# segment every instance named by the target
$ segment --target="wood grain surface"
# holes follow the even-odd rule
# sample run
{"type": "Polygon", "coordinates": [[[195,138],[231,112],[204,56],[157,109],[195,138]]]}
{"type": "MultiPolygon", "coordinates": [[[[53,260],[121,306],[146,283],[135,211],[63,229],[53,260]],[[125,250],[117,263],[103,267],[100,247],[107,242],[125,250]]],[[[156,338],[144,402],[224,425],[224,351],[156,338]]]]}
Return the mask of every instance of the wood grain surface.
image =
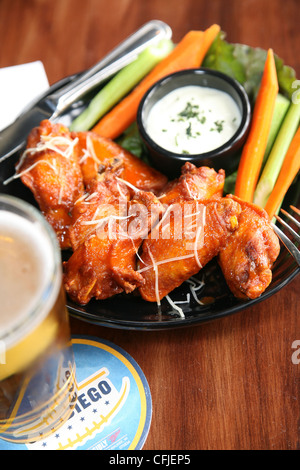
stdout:
{"type": "MultiPolygon", "coordinates": [[[[151,390],[153,405],[152,423],[143,449],[150,450],[255,450],[300,450],[300,420],[299,401],[300,365],[292,361],[295,341],[300,339],[300,303],[299,296],[300,280],[299,276],[278,293],[256,306],[220,320],[196,327],[177,330],[150,332],[125,331],[101,327],[71,319],[72,333],[91,335],[109,340],[126,350],[138,363],[146,376],[151,390]]],[[[91,66],[118,43],[144,23],[152,19],[160,19],[172,26],[173,38],[177,42],[189,29],[203,29],[217,22],[227,34],[227,40],[266,48],[270,47],[300,74],[300,55],[299,0],[183,0],[22,0],[0,0],[0,68],[37,60],[43,61],[50,84],[64,77],[91,66]]]]}

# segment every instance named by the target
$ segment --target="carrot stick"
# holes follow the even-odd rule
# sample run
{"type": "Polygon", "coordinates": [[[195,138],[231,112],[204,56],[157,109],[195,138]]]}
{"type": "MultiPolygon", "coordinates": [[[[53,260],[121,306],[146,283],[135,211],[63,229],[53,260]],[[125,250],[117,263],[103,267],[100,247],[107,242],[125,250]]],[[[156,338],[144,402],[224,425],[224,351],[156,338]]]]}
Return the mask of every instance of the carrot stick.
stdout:
{"type": "Polygon", "coordinates": [[[279,174],[275,185],[271,193],[265,206],[266,211],[272,220],[274,215],[277,211],[286,193],[300,169],[300,127],[299,127],[292,140],[285,157],[279,174]]]}
{"type": "Polygon", "coordinates": [[[203,36],[202,48],[200,49],[198,58],[199,64],[195,67],[200,67],[208,51],[214,40],[220,31],[220,26],[216,24],[213,24],[208,28],[204,31],[203,36]]]}
{"type": "Polygon", "coordinates": [[[189,31],[166,58],[161,61],[126,97],[115,106],[91,129],[104,137],[114,139],[127,129],[135,120],[139,104],[143,96],[146,92],[155,82],[171,73],[185,69],[200,67],[206,53],[221,28],[217,25],[213,25],[205,31],[189,31]]]}
{"type": "Polygon", "coordinates": [[[235,195],[248,202],[252,202],[255,188],[259,175],[268,139],[270,129],[277,95],[279,89],[274,57],[272,49],[269,49],[267,55],[260,87],[254,107],[250,131],[245,145],[242,154],[238,169],[235,190],[235,195]]]}

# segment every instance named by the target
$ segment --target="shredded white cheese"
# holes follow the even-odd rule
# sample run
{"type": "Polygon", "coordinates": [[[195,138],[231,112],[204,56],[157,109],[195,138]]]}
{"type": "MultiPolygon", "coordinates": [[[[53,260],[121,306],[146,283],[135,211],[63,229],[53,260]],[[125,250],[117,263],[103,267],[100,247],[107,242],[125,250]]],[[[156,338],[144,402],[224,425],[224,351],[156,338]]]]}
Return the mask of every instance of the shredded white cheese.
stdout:
{"type": "Polygon", "coordinates": [[[24,151],[20,160],[16,167],[16,171],[15,175],[14,175],[3,182],[4,186],[8,184],[12,181],[22,176],[26,173],[31,171],[36,165],[42,162],[46,163],[57,173],[57,169],[53,167],[50,163],[45,160],[41,160],[36,162],[25,170],[19,173],[18,171],[23,164],[28,154],[29,153],[33,154],[41,152],[47,150],[51,150],[59,154],[63,157],[69,159],[73,153],[74,148],[78,141],[78,138],[73,139],[63,136],[52,136],[51,134],[47,136],[41,135],[40,138],[40,142],[37,143],[36,147],[28,148],[24,151]]]}
{"type": "Polygon", "coordinates": [[[185,316],[183,311],[180,307],[179,308],[177,304],[181,302],[176,302],[176,303],[173,301],[172,300],[167,294],[165,297],[174,310],[176,310],[179,314],[180,317],[185,318],[185,316]]]}
{"type": "Polygon", "coordinates": [[[118,177],[116,177],[117,180],[123,183],[135,191],[139,192],[141,190],[139,189],[130,183],[125,180],[122,179],[118,177]]]}
{"type": "Polygon", "coordinates": [[[155,292],[157,305],[160,306],[161,304],[159,294],[158,276],[158,267],[156,263],[149,247],[148,248],[149,255],[153,264],[153,266],[155,274],[155,292]]]}
{"type": "Polygon", "coordinates": [[[31,171],[33,168],[42,163],[47,164],[54,172],[54,173],[58,174],[57,169],[55,165],[50,163],[48,160],[45,160],[41,159],[33,164],[25,170],[19,173],[15,173],[14,175],[3,182],[3,185],[7,185],[8,184],[12,181],[23,176],[25,174],[31,171]]]}

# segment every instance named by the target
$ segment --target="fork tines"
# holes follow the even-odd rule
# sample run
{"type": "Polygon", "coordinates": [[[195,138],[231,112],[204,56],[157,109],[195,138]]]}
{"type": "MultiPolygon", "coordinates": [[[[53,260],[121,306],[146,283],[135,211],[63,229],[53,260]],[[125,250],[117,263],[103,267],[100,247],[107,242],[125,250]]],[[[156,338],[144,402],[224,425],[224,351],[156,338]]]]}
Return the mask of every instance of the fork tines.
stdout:
{"type": "MultiPolygon", "coordinates": [[[[296,240],[300,243],[300,237],[298,233],[287,223],[280,217],[276,215],[275,214],[276,219],[287,229],[296,240]]],[[[281,212],[292,222],[299,228],[300,228],[300,222],[290,214],[286,211],[283,209],[281,209],[281,212]]],[[[299,216],[300,214],[300,210],[294,207],[295,206],[290,206],[291,209],[295,211],[299,216]]]]}
{"type": "MultiPolygon", "coordinates": [[[[300,243],[300,237],[296,231],[287,223],[279,216],[275,215],[275,217],[287,230],[293,237],[293,241],[276,225],[272,223],[271,225],[278,236],[287,249],[296,261],[300,268],[300,253],[299,249],[296,245],[297,242],[300,243]]],[[[281,208],[281,212],[299,228],[300,228],[300,224],[298,220],[282,209],[281,208]]],[[[294,207],[295,206],[290,206],[292,210],[300,216],[300,210],[294,207]]]]}
{"type": "Polygon", "coordinates": [[[297,208],[291,205],[290,208],[294,211],[300,216],[300,209],[297,208]]]}

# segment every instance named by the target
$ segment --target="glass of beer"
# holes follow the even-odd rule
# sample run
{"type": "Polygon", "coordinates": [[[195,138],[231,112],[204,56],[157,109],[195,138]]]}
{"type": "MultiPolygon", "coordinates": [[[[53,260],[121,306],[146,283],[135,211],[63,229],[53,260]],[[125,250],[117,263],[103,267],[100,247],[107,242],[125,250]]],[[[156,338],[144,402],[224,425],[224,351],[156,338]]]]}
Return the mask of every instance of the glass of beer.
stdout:
{"type": "Polygon", "coordinates": [[[77,394],[74,357],[71,341],[68,315],[65,304],[65,297],[62,285],[62,272],[60,251],[55,233],[39,211],[29,204],[11,196],[0,195],[0,438],[17,443],[23,443],[36,441],[52,433],[69,418],[76,403],[77,394]]]}

